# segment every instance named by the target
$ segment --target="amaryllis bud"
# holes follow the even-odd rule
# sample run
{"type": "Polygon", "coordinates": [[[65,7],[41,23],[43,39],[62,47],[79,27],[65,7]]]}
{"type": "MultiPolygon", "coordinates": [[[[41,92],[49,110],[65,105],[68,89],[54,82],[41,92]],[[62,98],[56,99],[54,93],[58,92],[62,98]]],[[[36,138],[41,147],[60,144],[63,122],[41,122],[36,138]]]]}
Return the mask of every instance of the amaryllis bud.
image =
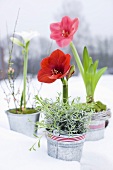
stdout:
{"type": "Polygon", "coordinates": [[[74,74],[75,70],[75,65],[71,65],[70,69],[66,77],[67,80],[74,74]]]}

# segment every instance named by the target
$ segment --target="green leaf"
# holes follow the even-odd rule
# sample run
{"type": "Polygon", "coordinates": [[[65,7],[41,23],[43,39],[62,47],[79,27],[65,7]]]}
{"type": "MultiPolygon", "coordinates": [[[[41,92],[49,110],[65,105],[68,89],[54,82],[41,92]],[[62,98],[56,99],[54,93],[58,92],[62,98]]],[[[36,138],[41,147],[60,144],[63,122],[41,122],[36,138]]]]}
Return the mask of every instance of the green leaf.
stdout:
{"type": "Polygon", "coordinates": [[[27,51],[30,43],[30,42],[31,41],[27,41],[26,46],[27,51]]]}
{"type": "Polygon", "coordinates": [[[97,60],[96,60],[93,65],[95,66],[93,66],[94,68],[94,72],[95,74],[98,66],[99,61],[97,60]]]}
{"type": "Polygon", "coordinates": [[[88,68],[89,64],[88,58],[89,60],[88,51],[86,47],[84,47],[83,54],[83,62],[84,72],[86,72],[88,68]]]}
{"type": "Polygon", "coordinates": [[[100,78],[104,73],[107,69],[107,67],[103,67],[105,68],[101,68],[95,75],[93,83],[94,83],[94,89],[95,89],[98,82],[100,78]]]}
{"type": "Polygon", "coordinates": [[[94,74],[94,70],[93,65],[92,63],[89,67],[88,71],[90,75],[93,75],[94,74]]]}
{"type": "Polygon", "coordinates": [[[89,68],[92,63],[93,63],[92,59],[93,58],[89,56],[88,51],[86,47],[84,47],[83,56],[83,60],[84,72],[86,72],[89,68]]]}
{"type": "Polygon", "coordinates": [[[9,39],[15,44],[19,46],[24,47],[24,43],[23,45],[22,42],[16,38],[12,37],[9,39]]]}
{"type": "Polygon", "coordinates": [[[40,139],[38,142],[38,146],[40,149],[40,139]]]}
{"type": "Polygon", "coordinates": [[[89,66],[88,66],[89,68],[92,63],[93,65],[92,57],[89,56],[89,60],[88,58],[89,64],[88,62],[89,66]]]}

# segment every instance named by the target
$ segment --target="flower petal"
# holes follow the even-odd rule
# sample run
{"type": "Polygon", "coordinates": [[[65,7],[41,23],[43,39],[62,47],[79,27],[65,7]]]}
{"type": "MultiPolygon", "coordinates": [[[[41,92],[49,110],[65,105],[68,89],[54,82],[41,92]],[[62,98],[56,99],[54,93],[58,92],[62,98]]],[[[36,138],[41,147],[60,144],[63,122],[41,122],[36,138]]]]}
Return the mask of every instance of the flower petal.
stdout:
{"type": "MultiPolygon", "coordinates": [[[[60,74],[53,75],[48,78],[56,80],[59,79],[61,76],[62,78],[62,74],[58,73],[60,74]]],[[[63,77],[64,77],[65,76],[63,76],[63,77]]]]}
{"type": "Polygon", "coordinates": [[[42,69],[43,68],[47,67],[48,69],[49,65],[49,62],[48,64],[49,57],[47,57],[43,59],[42,60],[40,64],[42,69]]]}
{"type": "Polygon", "coordinates": [[[70,36],[74,34],[77,30],[78,28],[79,22],[78,18],[75,18],[72,22],[72,26],[70,36]]]}
{"type": "Polygon", "coordinates": [[[39,35],[39,33],[35,31],[31,31],[27,32],[25,31],[21,31],[23,32],[16,32],[14,33],[22,37],[25,42],[25,43],[29,42],[32,38],[39,35]]]}
{"type": "Polygon", "coordinates": [[[61,29],[64,30],[69,31],[71,29],[71,25],[72,21],[68,16],[66,16],[62,18],[61,25],[61,29]]]}
{"type": "Polygon", "coordinates": [[[57,32],[59,33],[51,33],[50,36],[51,39],[58,40],[64,39],[64,38],[61,34],[61,32],[57,32]]]}
{"type": "Polygon", "coordinates": [[[50,38],[57,40],[55,39],[59,39],[60,36],[61,38],[61,32],[60,23],[52,23],[51,25],[50,23],[50,29],[51,31],[50,38]]]}
{"type": "Polygon", "coordinates": [[[60,22],[56,23],[54,23],[50,24],[50,29],[53,33],[54,32],[60,31],[60,22]]]}
{"type": "Polygon", "coordinates": [[[56,41],[56,42],[58,45],[58,46],[62,48],[63,47],[65,47],[69,45],[69,44],[72,40],[72,38],[64,38],[66,39],[61,39],[56,41]]]}
{"type": "Polygon", "coordinates": [[[57,79],[52,79],[48,77],[50,77],[50,73],[46,72],[46,70],[42,69],[40,70],[39,71],[37,75],[38,81],[46,83],[52,83],[57,79]]]}
{"type": "Polygon", "coordinates": [[[64,72],[67,72],[68,71],[70,67],[69,62],[70,64],[71,56],[68,54],[66,54],[66,58],[62,65],[64,68],[64,72]]]}

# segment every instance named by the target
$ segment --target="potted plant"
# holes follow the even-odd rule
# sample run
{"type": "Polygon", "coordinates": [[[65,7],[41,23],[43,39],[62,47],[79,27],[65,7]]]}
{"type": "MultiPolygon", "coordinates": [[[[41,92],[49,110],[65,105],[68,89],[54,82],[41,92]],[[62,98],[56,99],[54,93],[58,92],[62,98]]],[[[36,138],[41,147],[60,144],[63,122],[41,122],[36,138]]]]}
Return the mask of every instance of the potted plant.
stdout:
{"type": "Polygon", "coordinates": [[[45,99],[40,98],[42,97],[37,96],[35,97],[36,101],[37,108],[40,108],[42,112],[44,115],[44,120],[41,121],[43,122],[38,122],[38,128],[45,127],[47,131],[47,149],[48,155],[49,155],[55,158],[70,161],[80,161],[82,153],[83,143],[84,145],[85,135],[89,125],[91,113],[91,108],[88,107],[87,104],[81,105],[77,99],[75,103],[75,100],[69,101],[68,92],[68,83],[69,79],[72,75],[73,74],[75,69],[74,65],[70,66],[70,55],[68,54],[64,54],[61,50],[57,49],[58,50],[53,51],[49,57],[44,58],[41,62],[41,68],[38,73],[37,78],[38,76],[38,81],[45,83],[52,83],[58,79],[60,79],[62,83],[62,100],[61,98],[61,94],[59,94],[55,101],[52,100],[47,98],[45,99]]]}
{"type": "MultiPolygon", "coordinates": [[[[8,80],[9,84],[10,85],[6,84],[10,92],[10,94],[12,97],[13,102],[15,107],[10,109],[6,111],[8,118],[10,126],[10,129],[24,134],[33,137],[34,135],[32,134],[36,133],[36,129],[35,122],[37,122],[39,119],[40,112],[34,109],[36,108],[32,107],[34,106],[30,107],[27,104],[28,99],[29,101],[29,94],[27,90],[28,82],[27,68],[28,64],[28,57],[30,41],[32,38],[38,35],[37,32],[33,32],[31,31],[29,32],[15,33],[13,36],[13,37],[11,37],[12,44],[12,48],[13,48],[14,43],[22,48],[23,60],[23,86],[18,89],[16,89],[15,80],[16,80],[15,75],[15,71],[13,67],[12,58],[12,49],[11,49],[9,58],[8,67],[8,80]],[[23,41],[21,41],[18,39],[14,37],[14,35],[16,34],[20,36],[22,36],[21,37],[23,41]]],[[[18,82],[17,83],[18,85],[18,82]]]]}
{"type": "Polygon", "coordinates": [[[93,103],[94,109],[93,107],[94,112],[92,116],[92,120],[89,131],[87,134],[87,140],[98,140],[103,138],[104,136],[105,121],[109,119],[111,115],[110,109],[108,109],[106,105],[99,101],[95,101],[94,98],[95,90],[97,85],[100,78],[103,74],[106,71],[107,67],[102,68],[98,71],[97,72],[98,62],[100,61],[96,60],[94,63],[92,58],[88,53],[88,51],[86,47],[84,47],[83,56],[83,63],[82,63],[75,47],[72,41],[74,35],[78,28],[79,22],[78,18],[72,19],[67,16],[64,16],[61,21],[61,22],[56,23],[52,23],[50,26],[51,33],[50,38],[56,40],[56,43],[61,47],[65,47],[69,45],[71,49],[76,62],[82,77],[82,79],[83,79],[86,91],[86,103],[91,104],[93,103]]]}

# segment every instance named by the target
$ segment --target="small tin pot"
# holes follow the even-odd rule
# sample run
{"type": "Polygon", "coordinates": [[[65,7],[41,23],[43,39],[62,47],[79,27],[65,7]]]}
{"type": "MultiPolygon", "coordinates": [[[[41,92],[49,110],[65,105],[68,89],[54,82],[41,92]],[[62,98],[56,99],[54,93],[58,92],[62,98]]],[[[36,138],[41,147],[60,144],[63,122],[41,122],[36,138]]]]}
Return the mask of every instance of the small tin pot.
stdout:
{"type": "Polygon", "coordinates": [[[92,115],[92,119],[90,124],[89,127],[88,132],[86,134],[86,141],[95,141],[103,139],[104,137],[105,128],[108,126],[108,123],[106,127],[106,121],[108,121],[108,120],[111,116],[111,110],[109,109],[105,110],[107,111],[103,111],[95,113],[92,115]]]}
{"type": "Polygon", "coordinates": [[[38,120],[39,122],[39,119],[40,113],[38,112],[30,114],[15,114],[10,112],[10,110],[7,110],[6,113],[7,114],[10,127],[11,130],[21,133],[30,137],[34,137],[33,133],[34,134],[38,133],[37,132],[37,128],[35,124],[38,120]]]}
{"type": "Polygon", "coordinates": [[[105,121],[91,121],[88,132],[86,134],[86,141],[96,141],[104,138],[105,125],[105,121]]]}

